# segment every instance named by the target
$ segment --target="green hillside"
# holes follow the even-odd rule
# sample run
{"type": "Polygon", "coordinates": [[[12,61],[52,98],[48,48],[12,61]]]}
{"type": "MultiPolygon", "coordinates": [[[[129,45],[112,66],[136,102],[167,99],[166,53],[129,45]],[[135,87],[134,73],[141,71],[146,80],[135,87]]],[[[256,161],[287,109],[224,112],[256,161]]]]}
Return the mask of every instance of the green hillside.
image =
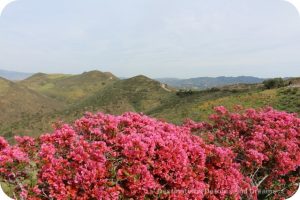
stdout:
{"type": "Polygon", "coordinates": [[[239,84],[199,91],[186,90],[176,90],[144,76],[138,76],[123,80],[117,79],[113,74],[96,71],[84,73],[80,75],[67,75],[59,74],[53,75],[41,74],[37,74],[17,84],[0,78],[0,96],[2,95],[0,103],[6,114],[1,116],[2,123],[0,127],[1,134],[10,139],[13,135],[38,135],[45,132],[51,131],[51,125],[58,121],[70,122],[82,116],[86,112],[103,112],[113,114],[119,114],[130,111],[139,112],[168,121],[179,124],[183,122],[186,118],[190,118],[194,120],[207,120],[209,115],[213,112],[213,107],[222,105],[232,109],[237,105],[241,105],[245,108],[258,108],[271,106],[277,109],[300,113],[300,98],[299,79],[289,79],[286,87],[272,89],[268,90],[264,88],[263,84],[239,84]]]}
{"type": "Polygon", "coordinates": [[[69,103],[79,100],[88,96],[114,82],[119,79],[110,73],[97,71],[91,71],[78,75],[53,74],[47,74],[39,73],[32,76],[18,83],[27,87],[42,94],[46,95],[52,98],[69,103]]]}
{"type": "Polygon", "coordinates": [[[102,112],[114,114],[119,114],[130,111],[139,112],[143,112],[145,113],[161,105],[168,99],[172,97],[176,97],[175,91],[166,87],[160,83],[144,76],[139,76],[123,80],[118,80],[113,83],[90,95],[76,103],[70,104],[67,108],[60,111],[40,115],[36,115],[26,119],[27,120],[21,120],[10,125],[10,126],[14,127],[14,134],[28,134],[35,135],[40,134],[42,130],[48,132],[51,128],[51,124],[59,120],[62,120],[68,122],[82,116],[86,111],[95,112],[102,112]],[[24,131],[24,127],[30,127],[31,131],[24,131]]]}
{"type": "Polygon", "coordinates": [[[56,112],[65,108],[65,104],[57,101],[51,98],[45,96],[27,88],[19,85],[15,83],[2,78],[0,78],[0,108],[1,112],[0,119],[0,124],[1,130],[6,127],[8,131],[6,134],[10,134],[10,129],[14,129],[10,125],[15,122],[25,120],[33,116],[38,115],[44,115],[48,113],[56,112]]]}
{"type": "Polygon", "coordinates": [[[132,78],[118,81],[111,85],[105,88],[101,91],[86,99],[70,109],[70,113],[73,110],[77,110],[104,111],[109,113],[118,114],[128,111],[141,112],[147,112],[163,104],[166,99],[174,95],[174,91],[168,88],[166,88],[160,83],[144,76],[137,76],[132,78]]]}

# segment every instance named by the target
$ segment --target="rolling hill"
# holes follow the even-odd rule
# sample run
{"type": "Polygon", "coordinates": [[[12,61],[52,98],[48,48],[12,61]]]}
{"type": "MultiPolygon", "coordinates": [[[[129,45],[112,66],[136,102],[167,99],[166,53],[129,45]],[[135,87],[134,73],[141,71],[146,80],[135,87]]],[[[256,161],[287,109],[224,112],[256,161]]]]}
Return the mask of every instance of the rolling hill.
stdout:
{"type": "MultiPolygon", "coordinates": [[[[10,81],[0,77],[0,108],[1,112],[0,119],[1,128],[7,127],[12,123],[26,119],[31,117],[35,115],[43,115],[47,113],[54,112],[64,108],[65,104],[59,102],[51,98],[45,96],[27,88],[10,81]]],[[[14,127],[9,127],[12,129],[14,127]]]]}
{"type": "Polygon", "coordinates": [[[86,112],[103,112],[113,114],[119,114],[130,111],[139,112],[168,121],[179,124],[183,122],[187,117],[196,120],[207,120],[214,107],[220,105],[224,105],[233,110],[235,105],[239,104],[247,108],[251,107],[258,108],[268,106],[272,106],[278,109],[300,113],[300,92],[299,85],[300,81],[297,78],[286,80],[290,82],[289,86],[276,89],[266,90],[263,84],[236,84],[197,91],[193,90],[177,90],[157,81],[142,75],[126,79],[118,79],[114,74],[97,71],[92,71],[77,75],[53,74],[36,74],[22,81],[16,83],[1,78],[0,91],[0,109],[4,111],[4,115],[0,119],[1,124],[0,129],[0,133],[10,139],[14,134],[23,135],[37,135],[51,130],[51,126],[54,122],[61,121],[70,122],[82,116],[86,112]]]}
{"type": "Polygon", "coordinates": [[[89,71],[91,72],[86,72],[82,74],[77,75],[55,74],[47,74],[39,73],[32,76],[24,80],[19,82],[19,84],[27,87],[35,91],[52,98],[69,103],[76,101],[91,95],[95,92],[116,81],[118,78],[112,74],[107,72],[93,71],[89,71]]]}
{"type": "Polygon", "coordinates": [[[115,114],[119,114],[123,112],[129,111],[140,112],[147,112],[152,109],[162,104],[164,100],[170,96],[174,96],[174,91],[170,88],[166,88],[165,85],[157,81],[151,79],[145,76],[140,75],[135,77],[123,80],[118,81],[113,84],[106,87],[101,91],[83,101],[77,105],[77,108],[81,109],[83,108],[89,110],[95,111],[99,108],[104,111],[115,114]]]}
{"type": "MultiPolygon", "coordinates": [[[[137,112],[142,112],[146,113],[164,104],[166,100],[172,97],[176,97],[176,92],[171,88],[167,88],[165,85],[144,76],[138,76],[123,80],[117,80],[113,83],[107,85],[93,94],[73,103],[69,104],[65,109],[47,114],[42,114],[29,117],[27,120],[21,120],[9,125],[15,127],[14,134],[27,134],[36,135],[41,133],[40,130],[49,131],[51,128],[51,124],[57,121],[62,120],[68,122],[84,115],[84,113],[88,111],[93,112],[102,112],[114,114],[119,114],[130,111],[137,112]],[[24,127],[31,127],[31,131],[23,131],[24,127]]],[[[5,133],[5,130],[1,131],[5,133]]]]}

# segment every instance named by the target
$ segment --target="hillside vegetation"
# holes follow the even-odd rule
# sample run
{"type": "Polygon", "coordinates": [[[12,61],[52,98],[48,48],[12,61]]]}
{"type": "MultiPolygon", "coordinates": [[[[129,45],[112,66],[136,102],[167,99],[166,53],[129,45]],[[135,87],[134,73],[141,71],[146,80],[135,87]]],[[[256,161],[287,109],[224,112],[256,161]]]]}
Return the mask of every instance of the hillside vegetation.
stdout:
{"type": "Polygon", "coordinates": [[[58,124],[50,134],[43,134],[37,138],[27,137],[16,137],[16,144],[10,144],[0,135],[0,180],[4,182],[3,186],[8,195],[16,199],[37,200],[102,199],[117,200],[140,199],[151,200],[177,199],[186,200],[192,199],[203,200],[244,200],[248,199],[267,200],[279,200],[289,198],[298,188],[300,168],[300,119],[294,115],[268,108],[260,110],[251,109],[246,111],[230,112],[223,106],[217,106],[210,122],[196,122],[189,120],[181,125],[175,125],[141,114],[130,112],[122,115],[94,114],[89,113],[70,124],[58,124]]]}
{"type": "Polygon", "coordinates": [[[101,91],[96,93],[90,97],[83,101],[71,110],[86,110],[96,111],[102,109],[106,112],[116,114],[120,114],[129,110],[137,112],[148,112],[151,110],[164,103],[165,100],[172,96],[174,96],[174,92],[169,89],[164,88],[161,83],[158,82],[144,76],[140,75],[135,77],[123,80],[118,81],[106,87],[101,91]]]}
{"type": "Polygon", "coordinates": [[[0,111],[1,109],[0,122],[1,128],[11,123],[25,119],[37,114],[42,115],[48,113],[55,112],[61,109],[65,106],[64,104],[59,102],[54,99],[47,97],[41,94],[29,89],[26,87],[17,84],[6,79],[0,78],[0,111]]]}
{"type": "Polygon", "coordinates": [[[59,121],[71,122],[82,115],[86,112],[101,112],[113,114],[121,114],[128,111],[139,112],[180,125],[186,118],[190,118],[194,120],[207,120],[209,115],[213,112],[213,108],[219,105],[223,105],[233,110],[236,105],[240,105],[246,108],[258,108],[271,106],[277,109],[300,113],[300,100],[299,79],[292,79],[285,81],[284,87],[280,88],[266,89],[263,84],[236,84],[217,88],[213,88],[199,91],[189,90],[178,90],[170,87],[157,81],[141,75],[127,79],[120,80],[111,73],[96,71],[92,71],[77,75],[55,74],[43,74],[39,73],[19,82],[14,82],[4,79],[0,79],[0,108],[2,113],[0,117],[0,133],[8,139],[15,135],[30,135],[35,136],[52,130],[52,124],[59,121]]]}
{"type": "Polygon", "coordinates": [[[19,84],[26,86],[31,89],[53,98],[70,103],[71,102],[77,101],[81,99],[91,95],[95,92],[118,80],[119,79],[112,74],[98,71],[93,71],[89,72],[86,72],[80,75],[51,74],[47,74],[39,73],[32,76],[20,82],[19,84]]]}

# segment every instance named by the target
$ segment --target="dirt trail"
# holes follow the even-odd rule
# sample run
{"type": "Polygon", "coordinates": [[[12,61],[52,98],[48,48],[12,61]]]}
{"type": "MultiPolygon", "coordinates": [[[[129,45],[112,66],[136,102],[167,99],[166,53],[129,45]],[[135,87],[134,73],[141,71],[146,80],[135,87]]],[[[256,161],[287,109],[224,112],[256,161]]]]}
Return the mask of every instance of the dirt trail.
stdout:
{"type": "Polygon", "coordinates": [[[167,88],[166,84],[161,84],[161,87],[165,90],[169,92],[171,92],[171,90],[167,88]]]}

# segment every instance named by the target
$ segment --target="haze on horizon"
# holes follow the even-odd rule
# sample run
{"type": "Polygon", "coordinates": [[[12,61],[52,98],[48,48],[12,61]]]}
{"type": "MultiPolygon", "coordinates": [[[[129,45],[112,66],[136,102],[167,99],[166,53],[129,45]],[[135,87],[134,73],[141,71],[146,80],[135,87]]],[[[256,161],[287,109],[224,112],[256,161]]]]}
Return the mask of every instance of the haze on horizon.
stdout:
{"type": "Polygon", "coordinates": [[[108,1],[102,0],[18,0],[7,7],[0,18],[0,69],[27,72],[64,73],[78,73],[95,69],[111,72],[121,77],[128,77],[141,74],[156,78],[163,77],[173,77],[184,78],[202,76],[234,76],[245,75],[261,77],[281,77],[300,76],[300,18],[295,8],[290,4],[281,0],[227,0],[192,0],[188,1],[176,0],[112,0],[108,1]]]}

